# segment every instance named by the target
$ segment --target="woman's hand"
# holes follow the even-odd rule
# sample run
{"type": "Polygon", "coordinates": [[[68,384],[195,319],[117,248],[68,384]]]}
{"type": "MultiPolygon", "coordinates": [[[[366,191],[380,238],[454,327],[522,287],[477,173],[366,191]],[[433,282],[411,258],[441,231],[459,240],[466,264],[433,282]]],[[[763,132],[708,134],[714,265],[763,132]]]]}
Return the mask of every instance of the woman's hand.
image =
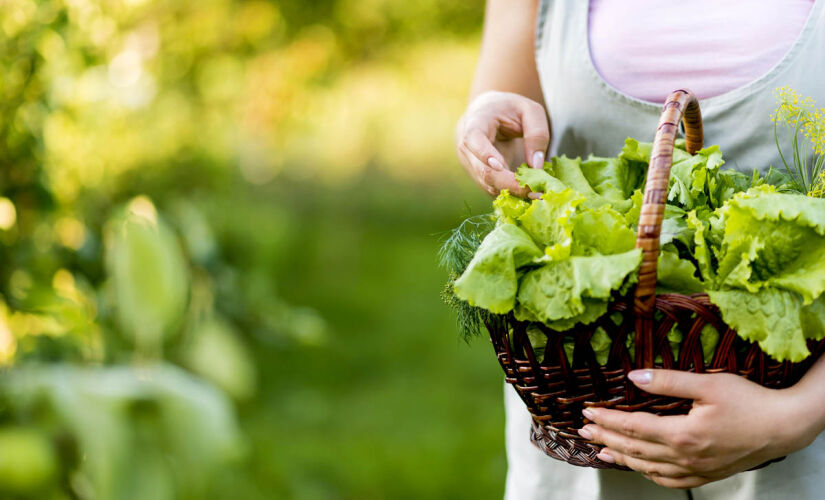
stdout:
{"type": "Polygon", "coordinates": [[[598,458],[628,466],[660,485],[673,488],[691,488],[724,478],[803,448],[812,442],[821,430],[821,418],[807,405],[811,395],[803,392],[802,384],[783,390],[768,389],[739,376],[731,374],[699,374],[669,370],[635,370],[628,375],[640,389],[650,393],[693,399],[693,407],[687,415],[673,416],[658,416],[645,412],[626,412],[601,408],[584,409],[583,416],[593,422],[578,431],[583,437],[607,445],[598,458]]]}
{"type": "Polygon", "coordinates": [[[472,101],[457,127],[457,147],[460,161],[469,174],[481,187],[494,196],[504,189],[508,189],[512,194],[524,197],[529,194],[529,189],[518,184],[513,173],[513,168],[526,161],[532,168],[542,168],[550,137],[547,117],[543,106],[534,101],[515,93],[489,91],[481,94],[472,101]]]}

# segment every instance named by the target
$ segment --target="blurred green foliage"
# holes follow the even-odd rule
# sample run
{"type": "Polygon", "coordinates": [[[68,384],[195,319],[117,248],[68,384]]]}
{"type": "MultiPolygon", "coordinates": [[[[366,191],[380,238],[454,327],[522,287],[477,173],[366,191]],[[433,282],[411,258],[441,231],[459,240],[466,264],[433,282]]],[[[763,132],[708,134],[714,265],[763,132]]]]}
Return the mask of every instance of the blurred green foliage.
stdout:
{"type": "Polygon", "coordinates": [[[444,277],[435,265],[438,235],[462,217],[465,199],[482,210],[487,202],[461,174],[452,155],[452,125],[463,107],[475,56],[483,2],[368,0],[281,1],[201,0],[14,0],[0,3],[0,366],[0,498],[88,499],[313,498],[492,498],[500,496],[504,467],[499,377],[487,345],[469,348],[456,337],[453,319],[437,297],[444,277]]]}

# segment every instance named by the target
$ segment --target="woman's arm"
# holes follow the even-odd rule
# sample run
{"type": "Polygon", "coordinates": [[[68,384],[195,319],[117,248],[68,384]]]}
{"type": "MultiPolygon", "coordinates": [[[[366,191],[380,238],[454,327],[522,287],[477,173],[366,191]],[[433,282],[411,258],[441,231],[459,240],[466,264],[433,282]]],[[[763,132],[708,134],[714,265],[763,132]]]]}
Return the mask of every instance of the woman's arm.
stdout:
{"type": "Polygon", "coordinates": [[[466,112],[459,121],[456,135],[459,158],[465,169],[482,188],[495,196],[501,189],[509,189],[512,193],[525,196],[529,190],[518,185],[512,172],[514,167],[526,161],[535,168],[542,167],[549,142],[549,128],[534,58],[534,41],[538,0],[489,0],[487,4],[480,57],[471,91],[471,100],[466,112]]]}
{"type": "Polygon", "coordinates": [[[650,393],[694,399],[690,414],[677,416],[657,416],[644,412],[633,413],[597,408],[585,410],[585,417],[594,422],[580,430],[581,436],[607,445],[599,456],[604,460],[622,464],[640,472],[659,485],[675,488],[690,488],[721,479],[806,447],[825,429],[825,357],[819,359],[800,382],[788,389],[778,390],[766,388],[733,374],[703,374],[666,370],[636,370],[629,375],[637,386],[650,393]]]}
{"type": "Polygon", "coordinates": [[[487,0],[480,55],[470,95],[471,100],[486,91],[498,91],[518,94],[543,105],[543,99],[534,57],[536,19],[539,0],[487,0]]]}

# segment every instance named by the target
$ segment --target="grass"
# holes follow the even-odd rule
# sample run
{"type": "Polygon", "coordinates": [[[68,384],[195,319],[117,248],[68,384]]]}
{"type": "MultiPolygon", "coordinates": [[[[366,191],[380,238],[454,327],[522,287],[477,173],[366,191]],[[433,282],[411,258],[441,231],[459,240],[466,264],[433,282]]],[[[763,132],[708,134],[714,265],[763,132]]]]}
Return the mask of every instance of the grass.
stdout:
{"type": "MultiPolygon", "coordinates": [[[[466,344],[459,338],[452,314],[438,298],[446,276],[437,266],[439,238],[435,235],[456,225],[464,213],[465,199],[481,213],[490,201],[463,184],[465,191],[456,195],[453,186],[407,185],[377,176],[371,176],[331,191],[302,185],[278,185],[251,202],[266,205],[266,198],[290,208],[290,232],[273,268],[280,292],[289,302],[317,308],[329,324],[328,340],[319,347],[292,342],[261,343],[256,352],[261,378],[259,397],[243,409],[244,424],[253,442],[253,453],[245,495],[250,498],[340,499],[501,498],[505,471],[501,374],[488,343],[481,338],[466,344]]],[[[284,229],[275,223],[257,231],[279,233],[284,229]]]]}

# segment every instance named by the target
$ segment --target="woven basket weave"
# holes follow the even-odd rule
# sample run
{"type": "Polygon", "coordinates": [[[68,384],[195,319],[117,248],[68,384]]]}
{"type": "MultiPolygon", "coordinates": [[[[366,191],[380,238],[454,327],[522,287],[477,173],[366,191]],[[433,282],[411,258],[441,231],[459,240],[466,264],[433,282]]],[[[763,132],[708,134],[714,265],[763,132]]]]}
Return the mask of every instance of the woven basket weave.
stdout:
{"type": "Polygon", "coordinates": [[[613,303],[607,315],[589,325],[580,325],[570,331],[558,332],[539,324],[519,322],[512,315],[495,319],[486,325],[507,382],[513,385],[533,417],[531,441],[549,456],[580,466],[629,470],[622,466],[601,461],[596,456],[604,446],[581,438],[576,431],[588,422],[581,414],[582,408],[599,406],[629,411],[642,410],[661,415],[684,414],[690,410],[693,401],[650,394],[637,389],[625,375],[634,368],[663,368],[704,373],[730,372],[738,374],[767,387],[782,388],[795,384],[825,349],[825,341],[809,341],[811,356],[801,363],[777,362],[768,357],[756,343],[747,343],[725,324],[706,294],[655,294],[660,233],[667,193],[675,138],[680,121],[684,122],[687,151],[692,154],[703,147],[702,119],[697,99],[690,90],[677,90],[670,95],[664,106],[653,145],[639,222],[636,246],[644,252],[633,299],[613,303]],[[591,337],[600,327],[611,337],[612,345],[606,365],[599,364],[590,343],[591,337]],[[712,359],[704,359],[699,335],[707,324],[714,326],[720,336],[712,359]],[[538,327],[546,337],[542,361],[527,336],[528,326],[538,327]],[[679,350],[679,360],[675,360],[667,334],[675,324],[684,333],[679,350]],[[563,343],[564,337],[572,335],[575,339],[572,364],[568,362],[563,343]],[[634,331],[634,358],[625,342],[634,331]],[[611,317],[620,312],[623,319],[618,326],[611,317]]]}

